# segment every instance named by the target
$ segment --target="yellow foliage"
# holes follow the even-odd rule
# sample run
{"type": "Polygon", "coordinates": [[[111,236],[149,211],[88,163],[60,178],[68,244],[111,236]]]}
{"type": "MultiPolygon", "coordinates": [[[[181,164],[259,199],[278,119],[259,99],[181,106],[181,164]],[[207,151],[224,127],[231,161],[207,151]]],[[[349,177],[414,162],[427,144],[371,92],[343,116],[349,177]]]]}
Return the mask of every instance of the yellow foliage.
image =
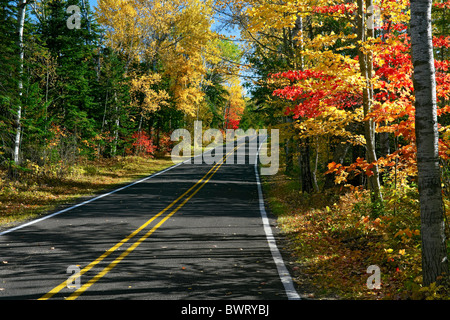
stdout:
{"type": "Polygon", "coordinates": [[[149,113],[159,110],[162,106],[166,106],[168,104],[167,101],[169,97],[168,93],[164,90],[156,90],[152,89],[152,85],[158,84],[161,80],[161,76],[155,72],[154,74],[136,75],[132,76],[130,92],[132,97],[132,102],[134,106],[141,108],[141,114],[145,117],[149,115],[149,113]],[[139,93],[143,94],[144,98],[141,103],[138,98],[139,93]]]}
{"type": "Polygon", "coordinates": [[[158,80],[156,73],[140,75],[128,69],[133,61],[145,61],[153,65],[157,59],[164,65],[164,72],[171,80],[171,86],[176,102],[177,108],[192,116],[204,96],[199,86],[206,72],[205,62],[214,58],[210,43],[218,36],[210,30],[213,14],[211,1],[191,0],[99,0],[96,14],[99,22],[106,28],[106,44],[110,46],[125,58],[127,71],[133,76],[132,89],[135,93],[140,92],[145,96],[142,108],[144,112],[151,112],[160,108],[168,97],[167,93],[163,91],[155,91],[150,88],[158,80]]]}

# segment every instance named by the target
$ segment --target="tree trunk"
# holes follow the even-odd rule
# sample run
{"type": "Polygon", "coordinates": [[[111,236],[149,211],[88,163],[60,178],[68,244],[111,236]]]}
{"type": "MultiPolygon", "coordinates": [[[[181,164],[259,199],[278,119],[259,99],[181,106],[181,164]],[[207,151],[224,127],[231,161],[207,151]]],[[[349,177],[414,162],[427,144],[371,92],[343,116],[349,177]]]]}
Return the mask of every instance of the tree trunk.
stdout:
{"type": "MultiPolygon", "coordinates": [[[[298,15],[297,19],[296,19],[294,27],[292,31],[292,40],[293,38],[292,44],[294,53],[293,56],[296,52],[295,51],[296,47],[300,53],[303,49],[303,20],[301,15],[298,15]]],[[[295,65],[295,69],[303,71],[304,65],[304,61],[303,54],[299,53],[298,52],[297,58],[298,56],[298,60],[293,61],[297,64],[295,65]]]]}
{"type": "Polygon", "coordinates": [[[313,180],[310,165],[310,149],[309,138],[305,138],[300,140],[299,144],[300,150],[299,159],[299,166],[301,171],[300,176],[300,180],[302,187],[302,192],[311,193],[313,190],[313,180]]]}
{"type": "Polygon", "coordinates": [[[19,2],[18,21],[18,35],[19,57],[19,79],[18,83],[19,95],[17,112],[16,117],[16,131],[15,135],[14,144],[13,159],[15,164],[19,164],[20,159],[19,158],[20,148],[21,134],[22,128],[21,124],[22,108],[23,82],[22,78],[23,76],[24,52],[23,36],[26,11],[27,0],[22,0],[19,2]]]}
{"type": "MultiPolygon", "coordinates": [[[[284,139],[284,147],[285,151],[286,163],[285,173],[287,174],[291,174],[293,170],[293,161],[294,145],[294,141],[293,136],[289,135],[289,137],[284,139]]],[[[284,116],[285,127],[285,131],[288,132],[294,132],[294,128],[292,124],[293,121],[292,116],[286,116],[285,118],[284,116]]]]}
{"type": "Polygon", "coordinates": [[[319,191],[319,189],[317,179],[317,175],[319,156],[319,139],[317,136],[313,139],[315,139],[315,151],[314,164],[314,168],[312,172],[312,181],[314,186],[314,190],[317,194],[319,191]]]}
{"type": "Polygon", "coordinates": [[[442,203],[442,196],[438,149],[438,135],[436,101],[436,88],[432,38],[431,14],[432,0],[411,0],[411,18],[410,23],[411,35],[412,60],[414,69],[413,80],[415,96],[415,124],[417,151],[418,183],[420,206],[421,225],[423,282],[426,287],[431,283],[438,281],[438,277],[444,273],[448,273],[448,260],[446,250],[445,225],[442,203]]]}
{"type": "MultiPolygon", "coordinates": [[[[366,83],[363,89],[363,108],[364,116],[366,117],[372,109],[373,97],[373,86],[371,81],[373,68],[372,54],[363,52],[361,43],[358,51],[359,63],[361,76],[362,76],[366,83]]],[[[373,10],[372,0],[366,0],[365,4],[363,0],[358,0],[358,40],[362,43],[366,41],[368,37],[373,37],[374,33],[373,28],[373,23],[367,23],[372,20],[373,10]],[[370,7],[370,11],[366,9],[370,7]]],[[[378,160],[375,151],[375,125],[372,119],[368,119],[364,121],[364,136],[366,140],[366,153],[368,163],[374,163],[378,160]]],[[[378,166],[375,164],[372,169],[373,174],[368,177],[368,184],[371,191],[373,203],[382,203],[382,197],[379,176],[378,166]]]]}
{"type": "Polygon", "coordinates": [[[118,143],[119,133],[120,121],[119,108],[117,96],[117,91],[114,91],[115,112],[115,117],[116,117],[115,121],[114,132],[114,138],[112,150],[112,156],[115,157],[117,152],[118,143]]]}

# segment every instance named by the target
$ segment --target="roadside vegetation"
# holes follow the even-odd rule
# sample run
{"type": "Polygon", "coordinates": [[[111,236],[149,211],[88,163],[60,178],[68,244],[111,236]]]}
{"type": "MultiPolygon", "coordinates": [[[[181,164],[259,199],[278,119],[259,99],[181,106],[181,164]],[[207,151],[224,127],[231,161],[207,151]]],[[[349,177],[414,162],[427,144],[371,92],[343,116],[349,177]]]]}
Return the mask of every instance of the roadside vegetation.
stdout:
{"type": "MultiPolygon", "coordinates": [[[[448,284],[423,286],[421,259],[420,219],[417,189],[406,186],[395,189],[388,185],[383,186],[384,202],[383,208],[379,209],[377,217],[373,217],[373,208],[369,192],[360,187],[336,187],[320,193],[305,193],[301,191],[299,180],[295,175],[286,175],[281,168],[277,175],[264,177],[265,198],[271,211],[277,218],[279,226],[286,241],[284,249],[290,256],[292,275],[299,286],[301,293],[312,299],[386,299],[390,300],[419,299],[448,299],[450,295],[447,288],[448,284]],[[371,264],[380,267],[381,282],[379,289],[368,289],[367,282],[373,271],[366,271],[371,264]]],[[[447,206],[447,222],[450,217],[447,206]]]]}
{"type": "Polygon", "coordinates": [[[93,160],[80,160],[75,164],[64,166],[60,163],[54,165],[41,167],[34,163],[25,164],[20,168],[17,179],[5,179],[6,172],[0,170],[0,218],[0,230],[30,219],[36,218],[53,210],[59,206],[80,201],[80,198],[92,196],[151,174],[173,165],[172,160],[168,157],[155,158],[138,156],[128,156],[122,157],[118,156],[114,158],[93,160]]]}

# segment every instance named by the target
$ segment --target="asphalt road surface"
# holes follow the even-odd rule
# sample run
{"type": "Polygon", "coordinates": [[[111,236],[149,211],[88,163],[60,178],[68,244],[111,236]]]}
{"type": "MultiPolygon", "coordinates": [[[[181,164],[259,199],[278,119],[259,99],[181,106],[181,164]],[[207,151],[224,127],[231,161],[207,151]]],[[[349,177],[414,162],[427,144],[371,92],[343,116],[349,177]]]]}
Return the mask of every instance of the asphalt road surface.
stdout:
{"type": "Polygon", "coordinates": [[[246,164],[226,163],[236,158],[236,151],[225,155],[229,158],[214,164],[182,163],[117,190],[50,214],[43,218],[0,233],[0,299],[118,299],[123,300],[150,299],[154,300],[297,299],[297,294],[270,233],[277,233],[272,219],[266,219],[260,191],[259,179],[254,162],[255,148],[250,148],[248,139],[235,142],[235,146],[246,150],[246,164]]]}

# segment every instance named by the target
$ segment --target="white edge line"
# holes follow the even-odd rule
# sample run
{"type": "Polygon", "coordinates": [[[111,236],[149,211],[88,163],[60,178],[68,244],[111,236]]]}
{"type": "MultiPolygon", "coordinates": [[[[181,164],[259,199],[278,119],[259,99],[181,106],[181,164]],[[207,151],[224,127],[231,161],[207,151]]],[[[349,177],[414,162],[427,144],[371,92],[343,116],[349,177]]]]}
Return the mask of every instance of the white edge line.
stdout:
{"type": "Polygon", "coordinates": [[[94,201],[104,197],[123,190],[127,188],[142,182],[166,172],[192,159],[188,159],[184,161],[171,166],[161,171],[151,174],[151,175],[129,184],[109,192],[95,197],[75,205],[45,216],[31,221],[12,228],[6,230],[2,232],[0,232],[0,236],[4,235],[9,233],[23,228],[37,223],[68,211],[87,204],[94,201]]]}
{"type": "Polygon", "coordinates": [[[266,234],[267,241],[272,254],[273,259],[277,268],[280,279],[285,289],[286,294],[289,300],[301,300],[300,296],[295,289],[291,276],[285,265],[282,257],[280,253],[276,244],[276,241],[273,235],[265,209],[263,195],[259,176],[258,171],[258,163],[259,153],[262,146],[267,137],[267,135],[259,146],[255,160],[255,165],[254,165],[259,198],[259,206],[263,224],[264,230],[266,234]]]}

